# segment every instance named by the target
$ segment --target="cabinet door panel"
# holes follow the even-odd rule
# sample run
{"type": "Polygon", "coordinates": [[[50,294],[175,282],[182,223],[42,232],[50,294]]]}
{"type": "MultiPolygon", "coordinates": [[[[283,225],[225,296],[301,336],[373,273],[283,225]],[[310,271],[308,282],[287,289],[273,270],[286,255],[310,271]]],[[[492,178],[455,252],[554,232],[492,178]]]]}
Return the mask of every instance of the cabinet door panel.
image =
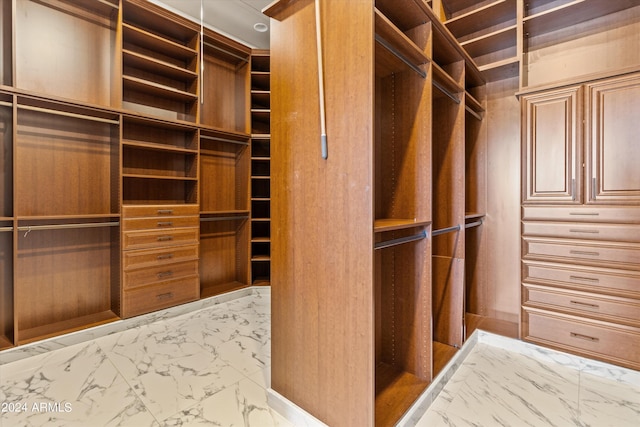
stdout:
{"type": "Polygon", "coordinates": [[[587,175],[587,181],[590,185],[588,203],[601,203],[636,204],[640,202],[640,146],[637,139],[640,129],[638,122],[640,115],[640,73],[629,76],[619,77],[592,84],[588,86],[590,112],[588,126],[588,162],[590,166],[587,175]]]}
{"type": "Polygon", "coordinates": [[[547,93],[526,96],[522,101],[523,127],[523,203],[581,203],[581,174],[582,150],[578,143],[581,139],[581,115],[579,107],[582,91],[580,85],[547,93]]]}

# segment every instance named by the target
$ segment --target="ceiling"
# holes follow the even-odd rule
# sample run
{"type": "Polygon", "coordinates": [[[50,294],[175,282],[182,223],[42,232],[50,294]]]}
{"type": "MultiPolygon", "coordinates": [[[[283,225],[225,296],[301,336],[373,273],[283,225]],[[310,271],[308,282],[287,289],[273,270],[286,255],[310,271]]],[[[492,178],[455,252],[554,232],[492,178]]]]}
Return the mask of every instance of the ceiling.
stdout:
{"type": "MultiPolygon", "coordinates": [[[[265,49],[269,48],[269,31],[263,32],[258,32],[253,28],[255,23],[261,23],[269,26],[269,18],[262,14],[261,10],[272,2],[272,0],[202,0],[204,25],[254,48],[260,48],[265,49]]],[[[201,0],[149,0],[180,14],[191,18],[200,23],[201,0]]]]}

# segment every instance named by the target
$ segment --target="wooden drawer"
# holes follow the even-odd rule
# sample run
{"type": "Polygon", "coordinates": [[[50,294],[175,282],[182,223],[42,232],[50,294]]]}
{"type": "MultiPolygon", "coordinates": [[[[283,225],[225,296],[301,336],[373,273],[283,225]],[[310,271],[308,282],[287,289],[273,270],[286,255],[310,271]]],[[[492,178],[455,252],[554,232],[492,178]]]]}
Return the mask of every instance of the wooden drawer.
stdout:
{"type": "Polygon", "coordinates": [[[595,224],[581,223],[577,224],[556,222],[523,221],[523,236],[530,236],[592,240],[623,242],[640,242],[640,225],[634,224],[615,225],[609,224],[595,224]]]}
{"type": "Polygon", "coordinates": [[[524,284],[523,289],[522,300],[524,305],[555,310],[567,311],[582,316],[596,318],[617,323],[621,322],[630,325],[640,327],[640,300],[606,296],[577,291],[555,289],[546,287],[524,284]]]}
{"type": "Polygon", "coordinates": [[[160,266],[183,261],[197,260],[199,256],[199,250],[198,245],[190,245],[186,246],[172,247],[165,249],[140,250],[126,251],[123,252],[123,269],[127,270],[147,267],[160,266]]]}
{"type": "Polygon", "coordinates": [[[159,247],[165,247],[181,245],[194,244],[198,244],[199,228],[172,229],[153,231],[141,231],[125,232],[123,235],[123,247],[125,250],[132,249],[137,249],[159,247]]]}
{"type": "Polygon", "coordinates": [[[160,282],[191,276],[198,275],[198,261],[189,261],[181,263],[175,263],[167,265],[140,269],[128,271],[124,271],[124,281],[123,288],[128,289],[160,282]]]}
{"type": "Polygon", "coordinates": [[[199,227],[199,216],[172,216],[170,217],[142,218],[128,219],[124,219],[123,224],[123,231],[141,230],[164,229],[187,227],[199,227]]]}
{"type": "Polygon", "coordinates": [[[527,206],[523,208],[522,220],[555,221],[584,222],[627,223],[640,224],[640,209],[633,207],[601,207],[597,206],[555,207],[527,206]]]}
{"type": "Polygon", "coordinates": [[[127,290],[123,292],[123,317],[130,317],[185,303],[199,299],[199,279],[196,275],[195,277],[186,278],[131,290],[127,290]]]}
{"type": "Polygon", "coordinates": [[[132,206],[123,206],[122,213],[124,218],[149,217],[162,217],[185,216],[199,215],[199,205],[134,205],[132,206]]]}
{"type": "Polygon", "coordinates": [[[601,292],[640,299],[640,273],[633,271],[626,271],[617,269],[575,266],[527,261],[523,261],[522,281],[528,283],[534,283],[599,293],[601,292]]]}
{"type": "Polygon", "coordinates": [[[603,243],[567,240],[552,240],[527,237],[523,237],[522,255],[523,259],[535,259],[576,263],[588,265],[607,266],[618,268],[640,270],[640,245],[634,244],[620,244],[611,242],[603,243]]]}
{"type": "Polygon", "coordinates": [[[523,339],[528,341],[545,345],[618,364],[636,369],[640,369],[640,329],[631,327],[619,326],[604,322],[592,321],[577,317],[558,314],[539,310],[524,308],[523,319],[523,339]]]}

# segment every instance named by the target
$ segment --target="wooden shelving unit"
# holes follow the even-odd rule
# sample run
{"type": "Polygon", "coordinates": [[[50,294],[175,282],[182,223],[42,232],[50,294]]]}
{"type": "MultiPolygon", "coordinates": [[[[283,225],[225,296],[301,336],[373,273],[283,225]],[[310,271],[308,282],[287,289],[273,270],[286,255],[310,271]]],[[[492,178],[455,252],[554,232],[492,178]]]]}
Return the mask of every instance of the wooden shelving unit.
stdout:
{"type": "Polygon", "coordinates": [[[0,92],[0,154],[0,189],[2,196],[0,196],[0,350],[13,346],[14,336],[13,283],[13,232],[14,228],[13,213],[13,96],[0,92]]]}
{"type": "Polygon", "coordinates": [[[270,156],[271,126],[270,122],[271,108],[270,63],[269,50],[253,50],[251,60],[251,179],[252,183],[251,198],[251,282],[255,285],[269,285],[271,274],[271,196],[270,192],[271,178],[271,160],[270,156]]]}

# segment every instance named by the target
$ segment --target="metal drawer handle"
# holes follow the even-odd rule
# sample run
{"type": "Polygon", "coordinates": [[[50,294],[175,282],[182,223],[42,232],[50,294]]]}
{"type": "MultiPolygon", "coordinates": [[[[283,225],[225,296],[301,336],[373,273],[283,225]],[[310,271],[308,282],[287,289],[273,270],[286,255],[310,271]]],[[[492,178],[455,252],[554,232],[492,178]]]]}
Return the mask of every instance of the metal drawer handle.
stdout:
{"type": "Polygon", "coordinates": [[[163,278],[172,276],[173,275],[173,271],[169,270],[170,271],[166,271],[157,273],[157,277],[159,278],[163,278]]]}
{"type": "Polygon", "coordinates": [[[599,213],[597,212],[570,212],[570,215],[583,216],[599,216],[599,213]]]}
{"type": "Polygon", "coordinates": [[[157,214],[162,215],[173,214],[173,210],[171,209],[159,209],[158,211],[157,209],[157,214]]]}
{"type": "Polygon", "coordinates": [[[569,231],[572,233],[583,233],[598,234],[599,232],[599,230],[581,229],[570,229],[569,231]]]}
{"type": "Polygon", "coordinates": [[[160,255],[157,256],[157,260],[163,260],[172,259],[174,255],[171,252],[170,254],[166,254],[160,255]]]}
{"type": "Polygon", "coordinates": [[[589,251],[571,250],[570,249],[570,254],[582,255],[599,256],[599,252],[589,251]]]}
{"type": "Polygon", "coordinates": [[[575,276],[571,275],[570,278],[572,280],[578,280],[595,282],[599,282],[599,280],[598,278],[594,278],[579,276],[575,276]]]}
{"type": "Polygon", "coordinates": [[[173,236],[167,235],[165,236],[159,236],[157,239],[157,241],[169,241],[173,240],[173,236]]]}
{"type": "Polygon", "coordinates": [[[599,305],[598,304],[594,304],[571,300],[570,303],[571,304],[588,307],[590,308],[599,309],[599,305]]]}
{"type": "Polygon", "coordinates": [[[167,222],[158,222],[157,225],[159,227],[169,227],[173,225],[173,222],[169,221],[165,221],[167,222]]]}
{"type": "Polygon", "coordinates": [[[173,298],[173,296],[174,296],[172,292],[166,292],[168,293],[159,294],[155,297],[159,300],[164,300],[173,298]]]}
{"type": "Polygon", "coordinates": [[[570,334],[571,337],[585,340],[593,342],[599,342],[599,338],[589,336],[572,332],[570,334]]]}

